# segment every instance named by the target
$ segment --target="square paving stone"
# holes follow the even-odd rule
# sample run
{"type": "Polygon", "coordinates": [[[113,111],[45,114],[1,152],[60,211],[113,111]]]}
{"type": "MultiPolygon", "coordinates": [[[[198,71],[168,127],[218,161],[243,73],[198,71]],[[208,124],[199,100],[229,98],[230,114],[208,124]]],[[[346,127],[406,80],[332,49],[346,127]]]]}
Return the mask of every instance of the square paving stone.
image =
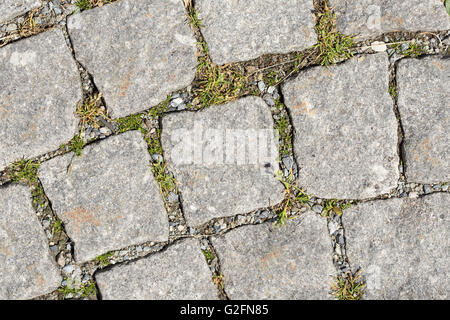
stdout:
{"type": "Polygon", "coordinates": [[[353,269],[361,267],[362,273],[366,278],[367,284],[364,295],[365,299],[449,299],[450,285],[449,276],[450,270],[449,260],[450,200],[450,193],[437,193],[416,199],[397,199],[381,200],[358,204],[345,211],[343,215],[343,222],[346,236],[347,254],[353,269]]]}
{"type": "Polygon", "coordinates": [[[28,158],[37,156],[58,149],[60,145],[70,140],[76,134],[78,121],[74,114],[77,103],[82,97],[79,75],[76,65],[60,30],[53,30],[8,45],[0,49],[0,170],[4,169],[10,163],[23,157],[28,158]]]}
{"type": "Polygon", "coordinates": [[[250,299],[254,300],[271,299],[305,300],[310,299],[331,299],[329,284],[335,274],[335,269],[332,262],[332,248],[326,224],[326,220],[309,210],[301,216],[289,221],[286,226],[280,227],[272,223],[267,223],[255,226],[244,226],[231,231],[220,237],[211,239],[220,261],[224,279],[225,289],[230,299],[250,299]]]}
{"type": "Polygon", "coordinates": [[[150,158],[145,141],[138,131],[131,131],[121,135],[111,137],[103,141],[89,145],[84,149],[81,157],[75,156],[71,153],[48,161],[42,164],[38,172],[46,194],[51,202],[53,210],[62,219],[69,237],[75,242],[75,259],[80,262],[85,262],[109,251],[148,241],[166,241],[168,237],[168,218],[159,191],[159,187],[153,177],[150,167],[150,158]]]}
{"type": "Polygon", "coordinates": [[[404,131],[404,141],[403,145],[405,154],[406,176],[410,182],[430,183],[450,181],[450,60],[431,57],[420,59],[404,59],[399,62],[397,68],[398,106],[404,131]]]}
{"type": "Polygon", "coordinates": [[[41,6],[41,0],[1,0],[0,5],[0,24],[12,19],[15,17],[25,13],[33,9],[37,8],[41,6]]]}
{"type": "Polygon", "coordinates": [[[282,89],[286,105],[292,118],[294,129],[294,154],[300,167],[299,182],[310,193],[323,198],[355,199],[368,198],[387,193],[396,187],[399,175],[398,170],[399,161],[397,151],[397,123],[393,109],[393,102],[388,92],[388,60],[386,54],[376,54],[353,58],[339,65],[328,67],[315,67],[301,73],[295,78],[286,82],[282,89]]]}
{"type": "Polygon", "coordinates": [[[180,189],[184,212],[188,224],[196,226],[213,218],[245,213],[279,203],[283,198],[283,186],[274,176],[278,169],[278,151],[273,126],[273,120],[269,108],[260,97],[247,97],[227,104],[213,106],[198,112],[190,112],[167,115],[163,118],[161,140],[169,170],[173,172],[180,189]]]}
{"type": "Polygon", "coordinates": [[[94,81],[105,99],[108,108],[113,117],[121,117],[147,109],[165,100],[170,93],[188,86],[194,79],[196,71],[196,46],[192,31],[186,21],[185,9],[181,0],[123,0],[101,7],[68,17],[68,28],[77,60],[93,75],[94,81]]]}
{"type": "Polygon", "coordinates": [[[0,187],[0,299],[29,299],[52,292],[58,288],[62,280],[61,275],[50,252],[46,236],[31,205],[31,193],[28,187],[20,185],[11,185],[4,187],[0,187]]]}
{"type": "Polygon", "coordinates": [[[316,35],[314,30],[315,22],[313,12],[314,8],[312,0],[303,1],[291,0],[286,0],[281,3],[277,0],[264,0],[256,1],[234,0],[213,1],[209,0],[196,0],[195,5],[202,23],[201,31],[208,45],[210,56],[215,63],[222,64],[253,59],[265,54],[274,53],[286,53],[305,49],[316,43],[316,35]]]}
{"type": "Polygon", "coordinates": [[[450,28],[450,19],[443,4],[442,0],[410,0],[406,1],[392,0],[330,0],[329,3],[337,14],[337,26],[338,30],[346,34],[355,34],[359,40],[376,37],[381,34],[396,31],[429,31],[446,30],[450,28]]]}
{"type": "Polygon", "coordinates": [[[217,290],[212,281],[212,275],[197,241],[193,239],[187,239],[172,245],[163,251],[131,263],[116,266],[109,270],[97,273],[95,276],[102,298],[108,300],[212,300],[218,298],[217,290]]]}

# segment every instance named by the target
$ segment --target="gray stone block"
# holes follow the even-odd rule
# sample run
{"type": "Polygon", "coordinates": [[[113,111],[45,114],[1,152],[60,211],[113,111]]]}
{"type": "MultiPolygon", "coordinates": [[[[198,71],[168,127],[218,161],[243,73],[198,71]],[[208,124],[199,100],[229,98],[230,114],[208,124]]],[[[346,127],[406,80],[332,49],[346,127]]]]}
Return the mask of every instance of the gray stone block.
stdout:
{"type": "Polygon", "coordinates": [[[53,30],[8,45],[0,49],[0,170],[19,158],[31,158],[55,150],[62,144],[70,140],[76,133],[78,120],[74,115],[77,103],[82,97],[81,85],[77,68],[60,30],[53,30]]]}
{"type": "Polygon", "coordinates": [[[360,267],[367,282],[364,299],[449,299],[450,282],[448,276],[450,270],[448,258],[450,243],[448,233],[450,229],[450,195],[445,193],[437,193],[416,199],[394,199],[382,200],[358,204],[345,211],[343,215],[343,222],[345,230],[347,247],[347,254],[353,269],[360,267]]]}
{"type": "Polygon", "coordinates": [[[330,283],[335,274],[335,270],[332,262],[332,250],[325,219],[310,211],[308,211],[301,216],[289,221],[286,226],[280,227],[270,223],[253,226],[244,226],[231,231],[220,237],[211,239],[219,257],[224,277],[225,289],[230,299],[287,299],[291,300],[302,299],[331,299],[330,290],[330,283]]]}
{"type": "Polygon", "coordinates": [[[179,186],[185,216],[189,225],[198,225],[216,217],[230,216],[245,213],[279,203],[283,198],[283,185],[273,176],[278,169],[278,149],[273,127],[273,121],[269,108],[260,97],[248,97],[222,105],[217,105],[201,111],[167,115],[163,118],[161,139],[168,167],[174,174],[179,186]]]}
{"type": "Polygon", "coordinates": [[[168,237],[168,218],[159,191],[159,187],[153,177],[150,167],[150,156],[147,151],[147,146],[139,132],[131,131],[88,146],[84,149],[81,157],[75,156],[71,153],[48,161],[42,164],[38,172],[45,191],[51,202],[53,210],[63,220],[68,236],[75,242],[75,257],[78,262],[85,262],[109,251],[148,241],[166,241],[168,237]]]}
{"type": "Polygon", "coordinates": [[[427,57],[422,59],[404,59],[399,62],[397,70],[398,106],[405,135],[403,144],[405,153],[406,177],[411,182],[429,183],[450,181],[450,89],[449,84],[450,60],[433,57],[427,57]]]}
{"type": "Polygon", "coordinates": [[[97,273],[95,277],[101,294],[102,298],[108,300],[212,300],[218,298],[217,290],[212,281],[212,276],[205,259],[196,240],[192,239],[187,239],[172,245],[163,251],[137,261],[115,267],[109,270],[97,273]]]}
{"type": "Polygon", "coordinates": [[[446,30],[450,28],[450,19],[441,0],[410,0],[406,1],[390,0],[329,0],[330,5],[337,13],[337,26],[338,30],[346,34],[356,34],[360,40],[369,38],[373,38],[381,34],[396,31],[427,31],[446,30]]]}
{"type": "Polygon", "coordinates": [[[294,128],[294,152],[299,168],[299,183],[306,188],[308,192],[323,198],[355,199],[368,198],[387,193],[396,187],[399,175],[398,170],[399,159],[397,153],[397,124],[393,108],[393,102],[388,93],[388,59],[384,53],[364,56],[356,57],[341,64],[327,68],[323,67],[315,67],[301,73],[295,78],[286,82],[282,87],[285,103],[290,113],[294,128]]]}
{"type": "Polygon", "coordinates": [[[286,0],[281,4],[276,0],[245,1],[241,0],[212,1],[208,0],[197,0],[196,5],[202,24],[201,31],[208,45],[210,56],[215,63],[222,64],[253,59],[264,54],[275,53],[286,53],[305,49],[316,43],[316,35],[314,29],[315,22],[313,12],[314,8],[312,0],[304,1],[286,0]]]}
{"type": "Polygon", "coordinates": [[[165,100],[171,92],[185,87],[191,83],[195,76],[197,62],[195,41],[192,31],[186,21],[185,9],[182,2],[177,0],[122,0],[100,8],[96,8],[68,17],[68,29],[74,48],[76,57],[87,69],[91,73],[98,88],[102,93],[108,108],[113,117],[121,117],[147,109],[165,100]]]}
{"type": "Polygon", "coordinates": [[[0,3],[0,24],[4,23],[12,19],[33,9],[37,8],[41,6],[41,0],[2,0],[0,3]]]}
{"type": "Polygon", "coordinates": [[[50,252],[46,236],[31,205],[31,193],[27,187],[20,185],[10,185],[5,187],[0,187],[0,299],[30,299],[51,292],[59,287],[62,278],[50,252]]]}

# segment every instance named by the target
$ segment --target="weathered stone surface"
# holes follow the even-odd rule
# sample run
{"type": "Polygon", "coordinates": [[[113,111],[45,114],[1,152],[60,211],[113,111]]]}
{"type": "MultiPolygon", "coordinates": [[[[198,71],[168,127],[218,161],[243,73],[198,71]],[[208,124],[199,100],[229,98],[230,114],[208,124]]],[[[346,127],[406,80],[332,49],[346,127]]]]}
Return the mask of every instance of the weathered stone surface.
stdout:
{"type": "Polygon", "coordinates": [[[431,57],[420,59],[404,59],[399,62],[397,70],[398,106],[405,135],[403,144],[405,152],[406,176],[409,181],[414,182],[428,183],[450,181],[450,89],[449,84],[450,60],[431,57]]]}
{"type": "Polygon", "coordinates": [[[181,191],[184,213],[188,224],[195,225],[203,223],[213,218],[245,213],[280,202],[283,197],[283,186],[273,175],[278,169],[278,152],[273,127],[273,122],[269,108],[260,97],[247,97],[224,105],[214,106],[198,112],[167,115],[163,119],[161,139],[169,169],[174,173],[181,191]]]}
{"type": "Polygon", "coordinates": [[[82,97],[81,86],[76,65],[67,47],[61,31],[53,30],[0,48],[0,170],[12,162],[22,157],[29,158],[54,150],[72,138],[76,132],[78,121],[74,115],[77,103],[82,97]]]}
{"type": "Polygon", "coordinates": [[[450,19],[441,0],[410,0],[406,1],[390,0],[361,0],[357,1],[349,0],[330,0],[330,5],[337,13],[337,26],[338,30],[346,34],[354,34],[358,35],[358,39],[364,39],[374,37],[383,33],[395,31],[426,31],[445,30],[450,28],[450,19]]]}
{"type": "Polygon", "coordinates": [[[342,64],[328,68],[316,67],[303,72],[296,78],[286,82],[282,89],[294,126],[294,153],[300,167],[299,176],[300,184],[306,187],[308,192],[323,198],[357,199],[371,197],[388,192],[397,185],[398,176],[397,133],[397,124],[393,110],[393,102],[388,93],[388,57],[382,53],[352,59],[342,64]]]}
{"type": "Polygon", "coordinates": [[[196,5],[202,24],[202,33],[207,43],[212,60],[218,64],[254,59],[261,55],[271,53],[285,53],[304,49],[316,43],[316,35],[314,30],[313,1],[285,0],[282,5],[276,0],[249,1],[239,0],[214,1],[206,0],[197,0],[196,5]]]}
{"type": "Polygon", "coordinates": [[[12,19],[15,17],[25,13],[33,9],[37,8],[41,6],[41,0],[2,0],[0,3],[0,24],[12,19]]]}
{"type": "Polygon", "coordinates": [[[220,260],[225,283],[226,292],[231,299],[293,299],[331,299],[329,283],[335,271],[332,261],[332,250],[325,219],[309,210],[303,215],[288,222],[287,226],[281,228],[272,224],[264,224],[256,226],[245,226],[229,232],[218,238],[213,238],[212,241],[220,260]]]}
{"type": "Polygon", "coordinates": [[[84,262],[108,251],[147,241],[166,241],[168,237],[168,218],[159,191],[159,187],[154,179],[149,166],[150,160],[146,145],[140,133],[136,131],[131,131],[121,135],[111,137],[96,144],[90,145],[85,148],[81,157],[77,157],[70,154],[55,158],[42,164],[38,171],[45,191],[51,202],[54,211],[63,221],[69,236],[75,243],[75,257],[77,261],[84,262]]]}
{"type": "Polygon", "coordinates": [[[450,243],[448,234],[450,229],[450,195],[442,192],[416,199],[394,199],[375,201],[356,205],[345,211],[343,217],[343,221],[346,235],[347,253],[353,268],[361,267],[367,280],[367,286],[365,290],[365,299],[448,299],[450,288],[449,274],[450,270],[448,258],[450,243]]]}
{"type": "Polygon", "coordinates": [[[177,0],[123,0],[100,8],[96,8],[68,17],[68,27],[77,59],[81,62],[94,77],[94,81],[103,95],[109,109],[114,117],[120,117],[150,108],[167,98],[168,94],[189,85],[195,77],[196,53],[195,41],[192,31],[186,22],[185,10],[182,2],[177,0]]]}
{"type": "Polygon", "coordinates": [[[196,240],[189,239],[181,241],[158,253],[128,264],[115,267],[110,270],[96,274],[97,283],[103,299],[112,300],[186,300],[207,300],[217,299],[217,290],[212,282],[212,276],[205,259],[196,240]]]}
{"type": "Polygon", "coordinates": [[[62,278],[54,262],[49,250],[45,234],[32,207],[30,190],[26,187],[21,185],[12,185],[0,188],[0,299],[28,299],[51,292],[59,287],[62,278]]]}

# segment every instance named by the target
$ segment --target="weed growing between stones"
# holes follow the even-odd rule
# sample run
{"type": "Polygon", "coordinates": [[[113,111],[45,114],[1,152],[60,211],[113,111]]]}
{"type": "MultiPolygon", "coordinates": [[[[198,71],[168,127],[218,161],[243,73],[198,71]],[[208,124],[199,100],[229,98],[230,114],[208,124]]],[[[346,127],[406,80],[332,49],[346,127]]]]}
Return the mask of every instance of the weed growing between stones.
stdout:
{"type": "Polygon", "coordinates": [[[99,128],[101,123],[99,118],[103,118],[109,120],[106,109],[103,105],[101,92],[97,94],[94,94],[88,97],[83,101],[79,102],[77,107],[76,116],[80,119],[80,123],[83,129],[85,125],[89,125],[95,128],[99,128]]]}
{"type": "Polygon", "coordinates": [[[197,86],[194,90],[194,93],[197,97],[199,103],[204,107],[215,104],[221,104],[235,99],[241,96],[245,93],[246,81],[243,75],[225,66],[217,66],[206,56],[201,56],[199,59],[199,63],[197,69],[197,86]]]}
{"type": "Polygon", "coordinates": [[[286,178],[279,170],[277,174],[277,179],[284,185],[285,189],[285,198],[281,204],[277,209],[276,212],[279,218],[279,220],[275,223],[279,226],[285,226],[289,220],[295,217],[298,211],[300,211],[302,207],[309,204],[310,196],[304,193],[304,190],[299,187],[295,184],[295,179],[292,173],[286,178]]]}
{"type": "Polygon", "coordinates": [[[406,57],[411,57],[415,58],[427,52],[426,51],[421,45],[418,44],[417,38],[416,40],[406,43],[394,43],[391,47],[392,50],[389,55],[390,57],[395,53],[401,54],[402,55],[406,57]]]}
{"type": "Polygon", "coordinates": [[[187,18],[188,22],[192,28],[201,28],[202,26],[201,21],[198,17],[198,13],[197,12],[192,4],[191,0],[185,0],[185,5],[187,12],[187,18]]]}
{"type": "Polygon", "coordinates": [[[360,300],[363,295],[364,291],[365,284],[360,277],[360,271],[359,271],[352,275],[351,274],[346,277],[342,276],[335,277],[335,282],[331,286],[331,293],[339,300],[360,300]]]}
{"type": "Polygon", "coordinates": [[[96,257],[94,260],[96,262],[97,262],[99,267],[102,268],[103,268],[111,264],[111,263],[109,259],[115,254],[112,252],[108,252],[104,254],[96,257]]]}
{"type": "Polygon", "coordinates": [[[166,201],[165,198],[169,196],[170,192],[174,192],[177,193],[178,191],[175,179],[172,174],[169,173],[166,169],[167,164],[163,161],[157,161],[152,164],[152,171],[157,182],[159,184],[160,192],[164,197],[164,201],[166,201]]]}
{"type": "Polygon", "coordinates": [[[215,256],[214,255],[211,250],[202,250],[203,255],[204,255],[207,260],[211,260],[214,259],[215,256]]]}
{"type": "Polygon", "coordinates": [[[329,217],[331,213],[332,212],[339,216],[341,216],[343,212],[343,210],[348,209],[351,205],[351,203],[344,200],[331,199],[327,199],[324,203],[323,209],[321,215],[325,217],[329,217]]]}
{"type": "Polygon", "coordinates": [[[318,35],[318,42],[316,47],[319,51],[318,59],[320,64],[327,66],[352,57],[354,52],[352,50],[354,46],[355,48],[354,37],[345,35],[336,30],[336,18],[335,14],[328,6],[325,1],[324,11],[318,14],[318,22],[316,26],[316,31],[318,35]]]}
{"type": "Polygon", "coordinates": [[[81,11],[92,9],[94,7],[101,7],[105,4],[114,2],[117,0],[78,0],[75,4],[80,10],[81,11]]]}
{"type": "MultiPolygon", "coordinates": [[[[95,297],[97,294],[96,284],[91,281],[86,282],[88,283],[82,283],[82,284],[78,286],[74,286],[70,285],[67,284],[59,289],[60,294],[66,297],[68,296],[74,298],[84,298],[95,297]]],[[[68,283],[70,279],[66,278],[63,280],[68,283]]]]}
{"type": "Polygon", "coordinates": [[[227,295],[225,291],[224,278],[223,274],[221,270],[220,262],[216,252],[209,238],[200,239],[200,246],[209,268],[212,274],[212,283],[216,286],[218,293],[219,298],[223,300],[227,300],[228,299],[227,295]]]}
{"type": "Polygon", "coordinates": [[[69,150],[75,153],[76,156],[81,156],[82,152],[82,149],[85,147],[86,143],[79,133],[69,142],[69,150]]]}
{"type": "Polygon", "coordinates": [[[138,115],[132,115],[125,117],[117,119],[116,118],[116,122],[118,125],[118,131],[119,133],[123,133],[132,130],[138,130],[142,128],[143,119],[141,114],[136,114],[138,115]]]}
{"type": "Polygon", "coordinates": [[[7,169],[6,173],[13,182],[22,182],[30,186],[31,186],[37,182],[37,171],[40,165],[40,163],[33,160],[26,160],[22,159],[12,164],[11,168],[7,169]]]}
{"type": "Polygon", "coordinates": [[[291,154],[292,150],[292,138],[290,122],[289,115],[285,112],[281,112],[286,109],[283,103],[278,98],[275,102],[275,108],[277,109],[278,113],[277,112],[278,117],[274,120],[275,124],[275,128],[277,129],[279,136],[280,140],[279,151],[281,157],[291,154]]]}

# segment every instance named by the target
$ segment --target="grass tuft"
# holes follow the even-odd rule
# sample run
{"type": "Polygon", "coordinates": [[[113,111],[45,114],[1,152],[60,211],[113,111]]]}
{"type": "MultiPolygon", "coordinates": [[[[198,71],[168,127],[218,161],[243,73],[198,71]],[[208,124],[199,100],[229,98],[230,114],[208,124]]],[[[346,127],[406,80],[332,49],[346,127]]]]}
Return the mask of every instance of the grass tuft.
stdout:
{"type": "Polygon", "coordinates": [[[101,7],[105,4],[114,2],[116,0],[78,0],[75,4],[81,11],[86,10],[92,9],[94,7],[101,7]]]}
{"type": "Polygon", "coordinates": [[[69,150],[75,153],[76,156],[81,156],[82,152],[82,150],[86,144],[86,143],[80,135],[76,135],[69,143],[69,150]]]}
{"type": "Polygon", "coordinates": [[[336,14],[325,4],[325,11],[318,16],[319,20],[316,26],[316,31],[318,35],[318,42],[315,47],[319,50],[319,63],[326,66],[337,63],[341,60],[351,58],[353,54],[352,48],[355,46],[354,37],[345,35],[336,30],[336,14]]]}
{"type": "Polygon", "coordinates": [[[113,252],[108,252],[104,254],[96,257],[95,260],[100,266],[101,267],[105,267],[109,265],[110,265],[110,263],[109,258],[113,256],[113,252]]]}
{"type": "Polygon", "coordinates": [[[218,66],[211,62],[211,60],[206,56],[201,56],[199,59],[199,63],[197,68],[198,86],[194,91],[203,107],[215,104],[221,104],[233,100],[242,95],[245,90],[246,84],[245,77],[236,71],[232,70],[226,66],[218,66]]]}
{"type": "Polygon", "coordinates": [[[102,104],[101,97],[101,93],[99,94],[94,94],[78,104],[76,114],[79,117],[81,125],[84,127],[85,124],[88,124],[95,128],[100,128],[100,123],[98,119],[100,116],[106,119],[110,119],[109,118],[106,113],[106,110],[102,104]]]}
{"type": "Polygon", "coordinates": [[[401,54],[402,55],[406,57],[410,57],[415,58],[427,52],[422,48],[422,46],[418,44],[417,40],[410,42],[407,43],[407,47],[406,48],[400,43],[396,43],[392,45],[391,49],[393,49],[392,53],[389,55],[391,56],[395,53],[401,54]]]}
{"type": "Polygon", "coordinates": [[[166,197],[168,196],[170,192],[174,192],[176,193],[178,192],[175,178],[170,174],[167,172],[166,168],[167,164],[163,161],[158,161],[152,164],[152,170],[154,177],[158,184],[160,188],[160,193],[166,197]]]}
{"type": "Polygon", "coordinates": [[[334,213],[338,215],[342,215],[343,211],[347,209],[351,206],[351,203],[340,200],[334,199],[327,199],[325,201],[323,209],[321,215],[325,217],[331,216],[333,212],[334,213]]]}
{"type": "Polygon", "coordinates": [[[293,218],[292,214],[294,210],[299,209],[306,204],[309,205],[310,197],[306,194],[305,194],[304,190],[300,188],[296,185],[294,175],[293,177],[292,171],[287,178],[283,176],[282,172],[278,170],[277,179],[281,181],[285,188],[285,198],[283,202],[277,212],[279,219],[276,224],[279,226],[285,226],[289,220],[293,218]]]}
{"type": "Polygon", "coordinates": [[[12,168],[9,175],[10,179],[14,182],[23,182],[29,185],[32,185],[37,182],[37,171],[40,165],[40,163],[33,160],[24,160],[22,159],[12,164],[12,168]]]}
{"type": "Polygon", "coordinates": [[[132,115],[125,117],[117,119],[116,122],[118,125],[118,132],[121,133],[132,130],[136,130],[140,129],[143,121],[141,113],[136,115],[132,115]]]}
{"type": "Polygon", "coordinates": [[[349,275],[348,277],[339,276],[335,278],[335,282],[331,286],[331,293],[339,300],[360,300],[363,295],[364,291],[365,284],[360,278],[360,271],[359,271],[353,275],[349,275]]]}

